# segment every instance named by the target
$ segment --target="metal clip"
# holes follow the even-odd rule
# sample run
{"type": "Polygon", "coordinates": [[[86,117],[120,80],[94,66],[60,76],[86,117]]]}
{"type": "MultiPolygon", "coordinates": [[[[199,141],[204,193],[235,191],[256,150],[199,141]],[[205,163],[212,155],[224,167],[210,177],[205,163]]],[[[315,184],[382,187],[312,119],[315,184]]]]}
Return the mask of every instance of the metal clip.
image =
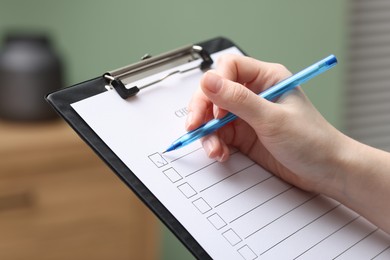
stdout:
{"type": "Polygon", "coordinates": [[[209,54],[200,46],[192,45],[190,46],[186,46],[173,51],[162,54],[155,57],[149,57],[137,63],[133,64],[105,73],[104,76],[108,82],[118,93],[123,99],[127,99],[129,97],[137,94],[142,89],[151,86],[164,80],[176,74],[180,74],[197,69],[205,70],[210,68],[213,62],[209,54]],[[133,86],[127,89],[125,85],[147,77],[179,66],[199,59],[200,57],[203,61],[199,65],[181,70],[175,70],[154,81],[141,86],[133,86]]]}

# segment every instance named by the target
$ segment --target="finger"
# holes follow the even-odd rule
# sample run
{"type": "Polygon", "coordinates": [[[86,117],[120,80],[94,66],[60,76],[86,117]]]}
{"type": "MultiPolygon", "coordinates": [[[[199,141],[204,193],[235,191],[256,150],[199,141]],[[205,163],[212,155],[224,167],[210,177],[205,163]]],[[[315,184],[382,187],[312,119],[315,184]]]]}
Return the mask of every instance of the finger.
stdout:
{"type": "Polygon", "coordinates": [[[228,160],[230,156],[230,150],[228,146],[222,141],[221,140],[222,151],[221,155],[217,157],[217,159],[219,162],[223,162],[228,160]]]}
{"type": "Polygon", "coordinates": [[[216,158],[221,157],[223,151],[223,147],[221,143],[221,141],[218,137],[217,134],[211,134],[202,138],[201,141],[203,147],[206,153],[209,158],[216,158]]]}
{"type": "Polygon", "coordinates": [[[244,86],[238,83],[225,79],[218,75],[212,72],[207,72],[202,79],[201,83],[201,87],[205,95],[215,104],[219,107],[229,111],[251,124],[252,120],[261,121],[268,121],[272,115],[278,111],[277,105],[260,97],[244,86]]]}
{"type": "Polygon", "coordinates": [[[275,63],[270,63],[261,61],[245,56],[230,54],[222,56],[218,61],[218,65],[216,71],[219,75],[225,78],[242,84],[246,86],[250,89],[257,94],[291,75],[291,74],[283,65],[275,63]]]}
{"type": "Polygon", "coordinates": [[[211,134],[201,139],[202,145],[208,157],[211,158],[215,159],[220,162],[224,162],[225,161],[229,158],[230,154],[230,150],[228,146],[224,142],[221,138],[219,138],[217,134],[211,134]]]}
{"type": "Polygon", "coordinates": [[[203,92],[199,87],[192,97],[188,105],[188,115],[186,120],[185,127],[187,131],[190,131],[196,128],[202,124],[211,117],[212,110],[211,112],[212,102],[206,97],[203,92]]]}

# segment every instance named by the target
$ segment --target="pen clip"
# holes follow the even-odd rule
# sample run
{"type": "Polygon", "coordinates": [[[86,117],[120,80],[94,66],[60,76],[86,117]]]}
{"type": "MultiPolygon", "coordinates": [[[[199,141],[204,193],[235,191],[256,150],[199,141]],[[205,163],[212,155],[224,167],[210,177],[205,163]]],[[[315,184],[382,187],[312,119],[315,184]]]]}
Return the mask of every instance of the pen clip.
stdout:
{"type": "Polygon", "coordinates": [[[190,45],[153,57],[148,56],[139,62],[105,73],[104,76],[108,83],[112,86],[123,99],[126,99],[137,94],[142,89],[156,84],[174,75],[188,72],[197,69],[205,70],[209,69],[213,62],[213,61],[208,52],[198,45],[190,45]],[[128,89],[126,85],[136,81],[179,66],[199,59],[203,59],[200,64],[186,69],[179,69],[171,71],[165,75],[151,82],[138,86],[132,86],[128,89]]]}

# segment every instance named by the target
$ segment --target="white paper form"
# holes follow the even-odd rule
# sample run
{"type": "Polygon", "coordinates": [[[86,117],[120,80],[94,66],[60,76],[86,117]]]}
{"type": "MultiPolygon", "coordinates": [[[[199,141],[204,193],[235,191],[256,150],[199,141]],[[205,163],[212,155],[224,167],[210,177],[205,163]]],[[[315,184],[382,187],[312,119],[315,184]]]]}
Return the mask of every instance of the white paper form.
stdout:
{"type": "MultiPolygon", "coordinates": [[[[188,73],[172,77],[141,91],[137,96],[124,100],[114,91],[108,91],[71,105],[81,117],[189,232],[213,259],[376,259],[386,259],[390,254],[390,237],[354,212],[335,201],[320,195],[307,193],[292,186],[269,173],[238,151],[233,151],[229,161],[222,163],[207,158],[199,142],[195,142],[181,149],[162,155],[171,142],[185,133],[184,126],[188,101],[198,86],[202,71],[193,71],[188,73]]],[[[212,55],[215,61],[222,53],[241,53],[234,47],[212,55]]]]}

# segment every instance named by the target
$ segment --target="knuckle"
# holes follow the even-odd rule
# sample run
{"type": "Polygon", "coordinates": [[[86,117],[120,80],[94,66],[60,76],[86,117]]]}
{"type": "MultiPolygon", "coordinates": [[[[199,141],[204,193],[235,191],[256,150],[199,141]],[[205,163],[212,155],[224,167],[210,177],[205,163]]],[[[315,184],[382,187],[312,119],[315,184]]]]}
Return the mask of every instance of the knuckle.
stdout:
{"type": "Polygon", "coordinates": [[[217,63],[218,65],[225,64],[229,64],[234,63],[235,55],[231,54],[225,54],[221,56],[218,59],[217,63]]]}
{"type": "Polygon", "coordinates": [[[278,63],[274,63],[274,68],[279,71],[285,71],[288,69],[282,64],[278,63]]]}
{"type": "Polygon", "coordinates": [[[272,68],[270,71],[271,74],[268,75],[269,77],[266,84],[270,86],[275,84],[281,80],[291,75],[291,72],[282,64],[278,63],[274,63],[272,64],[272,68]]]}
{"type": "Polygon", "coordinates": [[[236,84],[231,88],[231,98],[232,102],[236,103],[237,104],[242,104],[246,102],[248,98],[248,91],[244,91],[246,90],[242,87],[236,84]]]}
{"type": "Polygon", "coordinates": [[[274,66],[275,71],[279,72],[282,75],[291,75],[291,73],[287,68],[285,65],[279,63],[275,63],[274,66]]]}
{"type": "Polygon", "coordinates": [[[223,76],[228,78],[232,80],[236,78],[237,77],[237,73],[236,64],[237,55],[229,54],[225,54],[218,59],[217,64],[217,68],[216,70],[223,76]]]}

